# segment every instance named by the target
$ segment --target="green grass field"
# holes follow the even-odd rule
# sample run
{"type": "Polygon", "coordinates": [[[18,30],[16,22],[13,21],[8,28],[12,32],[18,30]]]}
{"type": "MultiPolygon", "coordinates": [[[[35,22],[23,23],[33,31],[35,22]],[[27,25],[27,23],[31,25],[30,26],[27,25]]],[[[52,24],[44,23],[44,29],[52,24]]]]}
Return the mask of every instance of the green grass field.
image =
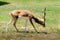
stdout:
{"type": "MultiPolygon", "coordinates": [[[[60,0],[0,0],[0,35],[1,33],[0,38],[2,40],[21,40],[19,39],[24,40],[60,40],[60,0]],[[28,32],[34,31],[34,33],[27,33],[21,32],[23,33],[17,33],[15,29],[12,24],[10,24],[8,29],[8,33],[5,32],[5,28],[7,23],[8,23],[11,18],[9,15],[10,12],[14,10],[32,10],[36,16],[42,18],[43,17],[42,12],[42,10],[46,7],[47,8],[46,13],[46,27],[44,28],[40,25],[38,24],[33,21],[38,31],[42,33],[37,33],[39,34],[35,33],[35,32],[33,28],[29,22],[28,23],[27,31],[30,31],[28,32]],[[46,31],[48,32],[48,34],[44,34],[41,32],[43,32],[46,31]],[[2,4],[5,2],[9,4],[2,4]],[[3,3],[1,3],[2,1],[3,3]]],[[[26,29],[22,28],[24,26],[25,20],[24,19],[21,19],[17,21],[17,27],[20,31],[24,31],[26,29]]]]}

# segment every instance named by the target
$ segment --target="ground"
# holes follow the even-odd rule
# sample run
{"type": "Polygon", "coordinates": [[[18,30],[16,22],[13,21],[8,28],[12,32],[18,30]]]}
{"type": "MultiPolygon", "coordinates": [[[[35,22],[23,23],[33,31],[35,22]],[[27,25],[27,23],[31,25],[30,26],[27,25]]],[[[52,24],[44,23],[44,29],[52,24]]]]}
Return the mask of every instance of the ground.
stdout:
{"type": "Polygon", "coordinates": [[[0,40],[60,40],[60,0],[0,0],[0,40]],[[19,19],[17,22],[17,28],[19,29],[20,33],[16,32],[15,28],[13,27],[12,22],[8,27],[8,31],[7,33],[5,28],[7,27],[7,24],[11,18],[12,17],[8,14],[12,11],[15,10],[31,10],[34,14],[35,15],[40,18],[43,18],[43,11],[46,6],[46,27],[45,28],[38,24],[33,21],[36,28],[40,33],[36,33],[35,31],[29,22],[28,20],[28,22],[26,31],[29,31],[27,33],[23,31],[25,31],[24,24],[25,24],[25,20],[23,19],[19,19]],[[48,34],[45,33],[46,31],[47,33],[48,34]],[[31,31],[32,31],[32,32],[31,33],[31,31]]]}
{"type": "Polygon", "coordinates": [[[28,33],[23,33],[25,32],[20,33],[12,32],[8,33],[10,32],[6,33],[7,32],[3,33],[4,32],[0,33],[0,39],[5,40],[60,40],[60,38],[58,34],[54,33],[46,33],[48,34],[42,33],[30,33],[32,32],[28,33]]]}

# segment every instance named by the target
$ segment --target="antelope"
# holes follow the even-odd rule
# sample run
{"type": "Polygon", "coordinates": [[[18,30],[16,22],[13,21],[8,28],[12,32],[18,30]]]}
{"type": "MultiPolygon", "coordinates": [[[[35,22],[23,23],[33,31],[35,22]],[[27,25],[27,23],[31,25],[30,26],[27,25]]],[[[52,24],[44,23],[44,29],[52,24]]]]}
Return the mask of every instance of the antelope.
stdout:
{"type": "Polygon", "coordinates": [[[17,30],[17,32],[19,32],[19,30],[17,29],[17,27],[16,27],[16,22],[17,22],[18,18],[25,17],[25,18],[28,18],[29,21],[29,20],[35,31],[38,32],[38,31],[36,30],[35,25],[33,24],[33,20],[37,23],[43,26],[43,27],[45,27],[45,19],[38,18],[37,16],[34,15],[34,13],[32,11],[29,10],[15,10],[10,13],[11,17],[12,17],[12,20],[8,24],[10,24],[13,21],[13,26],[15,27],[16,30],[17,30]],[[34,19],[32,20],[32,19],[34,19]]]}

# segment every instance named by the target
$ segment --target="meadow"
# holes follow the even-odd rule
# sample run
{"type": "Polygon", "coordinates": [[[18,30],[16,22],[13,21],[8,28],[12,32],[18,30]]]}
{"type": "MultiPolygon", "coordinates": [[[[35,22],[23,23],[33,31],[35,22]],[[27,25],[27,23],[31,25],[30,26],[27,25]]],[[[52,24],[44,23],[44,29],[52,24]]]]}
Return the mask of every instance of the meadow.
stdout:
{"type": "Polygon", "coordinates": [[[0,39],[3,40],[60,40],[60,0],[0,0],[0,39]],[[31,25],[29,21],[28,20],[28,24],[26,28],[27,28],[26,31],[29,31],[29,33],[25,33],[25,30],[24,26],[25,20],[23,18],[18,20],[17,23],[17,27],[21,32],[20,33],[16,32],[16,31],[12,24],[10,24],[8,28],[8,32],[5,31],[5,29],[7,25],[7,24],[11,18],[12,17],[8,14],[12,11],[15,10],[29,10],[33,11],[34,15],[35,15],[40,18],[44,17],[43,16],[42,10],[43,11],[46,6],[46,27],[44,28],[40,25],[36,23],[33,21],[36,28],[40,33],[36,33],[32,26],[31,25]],[[44,34],[45,30],[47,33],[48,34],[44,34]]]}

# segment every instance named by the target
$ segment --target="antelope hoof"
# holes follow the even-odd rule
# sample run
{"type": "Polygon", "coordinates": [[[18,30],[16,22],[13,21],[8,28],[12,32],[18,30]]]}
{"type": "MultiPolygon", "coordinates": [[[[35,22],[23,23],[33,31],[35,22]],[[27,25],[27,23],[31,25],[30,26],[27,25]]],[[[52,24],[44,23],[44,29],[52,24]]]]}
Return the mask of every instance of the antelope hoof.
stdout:
{"type": "Polygon", "coordinates": [[[42,26],[45,27],[45,24],[42,26]]]}
{"type": "Polygon", "coordinates": [[[40,33],[38,31],[35,32],[40,33]]]}
{"type": "Polygon", "coordinates": [[[21,32],[19,31],[17,30],[17,32],[21,32]]]}

